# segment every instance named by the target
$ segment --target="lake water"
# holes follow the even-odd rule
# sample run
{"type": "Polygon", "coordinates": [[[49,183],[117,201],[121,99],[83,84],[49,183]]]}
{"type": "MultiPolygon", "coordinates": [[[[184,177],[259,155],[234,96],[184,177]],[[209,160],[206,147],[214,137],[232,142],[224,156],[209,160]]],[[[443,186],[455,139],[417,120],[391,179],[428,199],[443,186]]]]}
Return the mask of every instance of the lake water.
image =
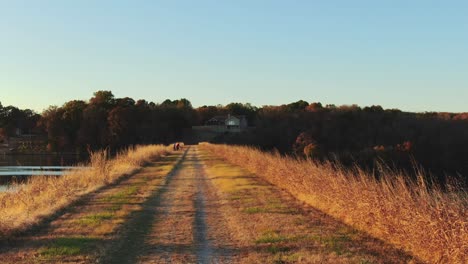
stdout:
{"type": "Polygon", "coordinates": [[[71,154],[63,155],[28,155],[20,154],[8,155],[4,155],[0,154],[0,167],[3,166],[71,166],[80,163],[88,161],[88,155],[75,155],[71,154]]]}
{"type": "Polygon", "coordinates": [[[8,184],[13,181],[17,181],[21,182],[30,177],[40,177],[44,175],[59,176],[68,170],[73,168],[72,166],[79,164],[82,164],[88,161],[88,156],[72,155],[0,155],[0,192],[8,191],[8,184]]]}

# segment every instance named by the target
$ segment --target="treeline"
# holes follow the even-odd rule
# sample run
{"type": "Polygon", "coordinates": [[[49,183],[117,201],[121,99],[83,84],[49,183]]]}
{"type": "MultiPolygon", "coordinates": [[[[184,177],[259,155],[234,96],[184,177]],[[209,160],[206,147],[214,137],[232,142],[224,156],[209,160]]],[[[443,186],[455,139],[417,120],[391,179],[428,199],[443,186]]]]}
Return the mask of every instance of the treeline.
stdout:
{"type": "Polygon", "coordinates": [[[10,136],[13,136],[17,134],[19,130],[28,133],[39,133],[37,126],[38,121],[41,116],[32,110],[28,109],[23,110],[18,108],[14,106],[8,106],[4,107],[0,101],[0,143],[2,142],[10,136]]]}
{"type": "Polygon", "coordinates": [[[323,105],[319,103],[311,103],[301,100],[293,103],[277,106],[265,106],[258,108],[250,104],[234,103],[226,105],[193,107],[188,99],[166,100],[161,103],[156,103],[128,98],[115,98],[111,91],[97,91],[88,101],[76,100],[70,101],[59,107],[51,106],[40,115],[28,109],[22,110],[12,106],[4,107],[0,105],[0,141],[14,135],[20,129],[23,133],[42,134],[46,138],[48,151],[80,151],[109,147],[115,149],[134,144],[162,143],[166,144],[184,139],[193,125],[203,125],[212,117],[222,115],[242,115],[246,117],[250,126],[254,127],[242,133],[221,134],[212,141],[217,142],[251,145],[270,150],[275,149],[282,153],[290,154],[322,160],[329,159],[338,159],[341,163],[352,166],[357,164],[370,170],[377,170],[376,161],[380,160],[392,167],[412,171],[416,163],[444,180],[444,173],[468,176],[468,113],[411,113],[393,109],[384,110],[381,106],[360,107],[355,105],[347,106],[323,105]]]}
{"type": "Polygon", "coordinates": [[[167,143],[181,139],[184,129],[191,127],[194,111],[190,102],[185,99],[171,101],[167,100],[160,104],[140,100],[136,101],[131,98],[115,98],[111,91],[97,91],[88,102],[77,100],[69,101],[60,107],[52,106],[43,112],[38,124],[47,134],[48,150],[58,151],[78,149],[97,149],[108,147],[115,149],[134,144],[167,143]]]}
{"type": "Polygon", "coordinates": [[[61,106],[51,106],[40,114],[28,109],[22,110],[12,106],[4,107],[0,105],[0,142],[6,142],[11,137],[15,137],[21,134],[33,134],[45,137],[47,143],[46,150],[56,152],[85,152],[90,149],[100,149],[108,147],[114,150],[130,145],[139,144],[166,144],[184,139],[184,135],[190,133],[191,126],[203,124],[213,116],[231,114],[244,115],[253,122],[257,109],[249,104],[232,103],[225,106],[205,106],[194,109],[190,101],[186,99],[172,100],[167,99],[161,103],[149,102],[145,100],[135,100],[129,97],[121,98],[116,98],[111,91],[97,91],[92,98],[86,101],[80,100],[73,100],[65,103],[61,106]]]}
{"type": "Polygon", "coordinates": [[[438,181],[446,180],[445,173],[455,176],[460,174],[468,177],[468,113],[457,114],[428,112],[424,113],[409,113],[394,109],[384,110],[381,106],[361,107],[355,105],[338,107],[334,105],[323,106],[319,103],[309,103],[304,100],[289,104],[278,106],[265,106],[257,111],[255,122],[256,129],[244,134],[228,136],[222,139],[231,143],[254,145],[266,149],[276,149],[283,153],[287,153],[319,159],[338,159],[341,163],[352,166],[356,164],[371,170],[378,170],[376,160],[396,169],[404,169],[413,173],[416,165],[420,165],[434,174],[438,181]]]}

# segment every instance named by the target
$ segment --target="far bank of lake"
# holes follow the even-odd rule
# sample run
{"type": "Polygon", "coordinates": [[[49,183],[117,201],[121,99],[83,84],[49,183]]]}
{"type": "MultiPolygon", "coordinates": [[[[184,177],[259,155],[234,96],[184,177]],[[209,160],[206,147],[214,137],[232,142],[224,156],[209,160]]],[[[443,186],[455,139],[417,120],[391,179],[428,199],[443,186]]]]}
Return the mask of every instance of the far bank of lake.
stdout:
{"type": "Polygon", "coordinates": [[[90,156],[86,155],[66,154],[0,154],[0,192],[8,191],[8,185],[12,182],[23,182],[30,177],[41,177],[45,175],[49,175],[58,176],[62,175],[65,170],[71,169],[71,166],[78,166],[87,162],[90,156]]]}
{"type": "Polygon", "coordinates": [[[5,166],[72,166],[81,163],[87,162],[89,158],[88,154],[70,154],[72,153],[64,154],[26,154],[14,153],[12,154],[0,154],[0,167],[5,166]]]}

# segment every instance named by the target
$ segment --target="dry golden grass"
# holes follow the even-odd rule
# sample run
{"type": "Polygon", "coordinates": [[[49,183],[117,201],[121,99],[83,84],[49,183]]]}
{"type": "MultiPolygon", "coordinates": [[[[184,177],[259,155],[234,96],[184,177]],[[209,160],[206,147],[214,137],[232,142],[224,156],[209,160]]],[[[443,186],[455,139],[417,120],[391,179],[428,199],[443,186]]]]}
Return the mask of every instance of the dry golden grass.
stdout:
{"type": "Polygon", "coordinates": [[[338,168],[330,163],[316,164],[312,162],[274,154],[266,153],[254,148],[234,146],[203,144],[202,147],[222,157],[230,162],[241,166],[264,178],[271,183],[285,189],[297,198],[313,206],[342,221],[385,241],[389,242],[411,253],[422,260],[433,263],[466,263],[468,248],[468,219],[466,193],[460,190],[443,191],[427,187],[422,179],[417,183],[409,183],[405,175],[388,171],[383,173],[382,180],[378,180],[361,170],[357,169],[353,171],[338,168]]]}
{"type": "Polygon", "coordinates": [[[26,184],[17,186],[18,190],[14,192],[5,193],[0,196],[0,238],[9,236],[17,232],[26,230],[37,223],[42,219],[49,216],[73,202],[83,195],[92,192],[105,185],[109,184],[126,175],[133,173],[151,160],[160,157],[169,153],[170,148],[163,146],[150,145],[152,146],[139,146],[135,148],[130,148],[117,154],[115,158],[109,159],[107,151],[103,150],[92,153],[89,165],[90,169],[72,171],[60,177],[31,177],[26,184]]]}
{"type": "Polygon", "coordinates": [[[278,187],[267,183],[244,168],[228,163],[204,150],[199,152],[206,158],[205,165],[206,174],[212,183],[217,195],[216,199],[221,205],[215,210],[222,215],[215,218],[219,221],[224,218],[223,229],[228,229],[231,237],[230,242],[238,241],[237,247],[242,253],[237,254],[238,260],[232,263],[376,263],[420,263],[419,261],[387,244],[372,238],[346,225],[319,211],[306,206],[290,195],[282,191],[278,187]]]}

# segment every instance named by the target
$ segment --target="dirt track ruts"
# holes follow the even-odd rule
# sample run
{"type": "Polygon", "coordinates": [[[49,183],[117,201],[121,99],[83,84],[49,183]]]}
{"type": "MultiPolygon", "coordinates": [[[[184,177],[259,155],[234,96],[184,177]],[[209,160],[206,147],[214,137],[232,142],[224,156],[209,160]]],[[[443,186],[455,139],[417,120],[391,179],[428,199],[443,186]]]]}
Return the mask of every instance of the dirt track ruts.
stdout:
{"type": "Polygon", "coordinates": [[[207,216],[211,211],[207,210],[206,191],[206,185],[202,167],[195,150],[189,147],[172,172],[166,178],[164,185],[155,192],[145,203],[142,210],[137,212],[126,225],[123,233],[114,244],[119,245],[113,248],[101,261],[107,263],[229,263],[229,250],[225,248],[217,249],[213,247],[212,238],[221,236],[212,231],[217,228],[210,229],[210,238],[208,232],[207,216]]]}

